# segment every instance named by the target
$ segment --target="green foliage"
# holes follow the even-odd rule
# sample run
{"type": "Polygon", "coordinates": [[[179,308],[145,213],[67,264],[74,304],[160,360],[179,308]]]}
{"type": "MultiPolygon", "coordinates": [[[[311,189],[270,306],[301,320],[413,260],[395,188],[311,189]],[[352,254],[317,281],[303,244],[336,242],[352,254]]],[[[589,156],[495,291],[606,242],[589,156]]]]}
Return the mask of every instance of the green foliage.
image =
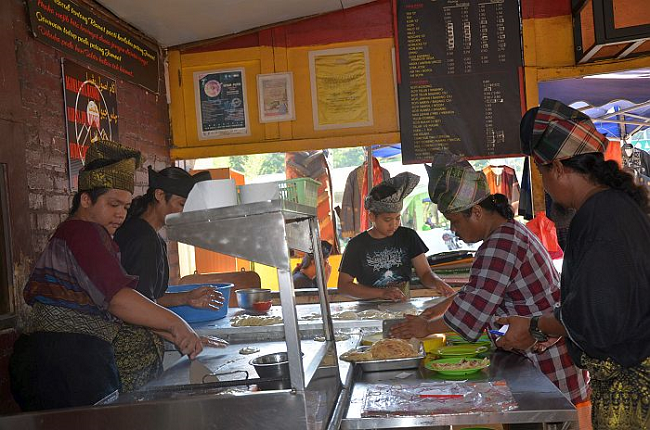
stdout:
{"type": "Polygon", "coordinates": [[[365,161],[364,151],[364,147],[354,147],[352,148],[344,148],[336,149],[332,150],[332,168],[351,167],[360,166],[365,161]]]}

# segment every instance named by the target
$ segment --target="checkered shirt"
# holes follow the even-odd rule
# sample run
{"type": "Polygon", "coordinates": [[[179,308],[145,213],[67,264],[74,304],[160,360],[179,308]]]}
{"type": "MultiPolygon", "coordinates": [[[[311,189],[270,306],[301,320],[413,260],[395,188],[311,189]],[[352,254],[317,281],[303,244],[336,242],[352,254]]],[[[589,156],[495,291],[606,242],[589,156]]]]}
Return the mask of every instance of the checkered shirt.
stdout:
{"type": "MultiPolygon", "coordinates": [[[[496,329],[493,322],[495,316],[519,315],[528,317],[552,312],[553,308],[560,300],[560,277],[553,265],[550,257],[538,239],[522,224],[511,219],[498,228],[486,239],[478,250],[471,270],[469,283],[463,287],[454,299],[443,317],[449,326],[468,340],[473,341],[477,340],[486,328],[496,329]]],[[[588,399],[588,373],[575,366],[569,356],[565,342],[562,338],[557,344],[540,354],[526,353],[527,357],[575,404],[582,403],[588,399]]]]}

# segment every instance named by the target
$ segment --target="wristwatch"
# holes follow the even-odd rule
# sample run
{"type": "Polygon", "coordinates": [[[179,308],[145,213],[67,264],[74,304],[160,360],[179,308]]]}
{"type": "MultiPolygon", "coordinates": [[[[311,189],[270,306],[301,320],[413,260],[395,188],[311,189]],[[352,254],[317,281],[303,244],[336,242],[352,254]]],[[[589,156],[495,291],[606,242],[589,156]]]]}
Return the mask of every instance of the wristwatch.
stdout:
{"type": "Polygon", "coordinates": [[[530,320],[529,331],[532,337],[538,342],[544,342],[548,341],[548,336],[541,331],[538,327],[538,323],[541,316],[533,316],[530,320]]]}

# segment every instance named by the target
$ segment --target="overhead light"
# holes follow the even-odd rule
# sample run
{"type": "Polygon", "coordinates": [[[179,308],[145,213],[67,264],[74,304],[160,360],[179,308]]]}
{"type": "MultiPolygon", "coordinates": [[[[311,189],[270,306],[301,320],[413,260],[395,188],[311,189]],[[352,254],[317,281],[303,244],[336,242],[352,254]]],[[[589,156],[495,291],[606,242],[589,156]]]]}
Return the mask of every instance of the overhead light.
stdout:
{"type": "Polygon", "coordinates": [[[650,69],[635,69],[637,70],[632,70],[617,72],[593,75],[583,76],[584,79],[650,79],[650,69]]]}

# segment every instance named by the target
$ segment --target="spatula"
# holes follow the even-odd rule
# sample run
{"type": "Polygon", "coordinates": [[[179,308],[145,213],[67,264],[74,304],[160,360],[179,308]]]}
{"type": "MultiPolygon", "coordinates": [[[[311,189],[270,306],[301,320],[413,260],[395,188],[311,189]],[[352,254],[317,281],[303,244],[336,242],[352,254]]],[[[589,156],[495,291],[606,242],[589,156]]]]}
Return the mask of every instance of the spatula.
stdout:
{"type": "Polygon", "coordinates": [[[189,372],[189,379],[191,384],[199,384],[215,382],[219,381],[217,377],[208,367],[201,363],[197,358],[191,361],[189,372]]]}
{"type": "Polygon", "coordinates": [[[390,331],[391,329],[394,325],[402,323],[406,321],[405,317],[399,319],[391,319],[383,320],[382,323],[382,329],[383,337],[386,338],[390,338],[390,331]]]}

